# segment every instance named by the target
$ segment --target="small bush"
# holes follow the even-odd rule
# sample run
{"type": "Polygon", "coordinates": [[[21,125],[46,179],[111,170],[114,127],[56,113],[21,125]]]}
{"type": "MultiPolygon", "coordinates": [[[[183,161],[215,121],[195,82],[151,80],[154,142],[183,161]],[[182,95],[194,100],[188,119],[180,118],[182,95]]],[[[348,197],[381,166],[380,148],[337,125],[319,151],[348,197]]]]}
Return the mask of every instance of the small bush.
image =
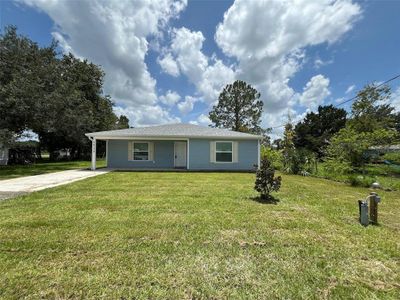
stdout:
{"type": "Polygon", "coordinates": [[[353,174],[348,177],[348,181],[351,186],[352,186],[371,187],[372,183],[373,183],[377,180],[375,178],[367,176],[355,175],[353,174]]]}
{"type": "Polygon", "coordinates": [[[283,158],[282,151],[280,150],[276,150],[269,147],[262,147],[261,152],[261,157],[265,157],[270,161],[273,168],[277,170],[282,170],[283,168],[283,158]]]}
{"type": "Polygon", "coordinates": [[[316,171],[317,160],[315,154],[305,149],[295,149],[288,151],[284,157],[284,161],[283,166],[284,164],[283,172],[291,174],[300,174],[304,176],[317,172],[316,171]]]}
{"type": "Polygon", "coordinates": [[[270,161],[264,156],[261,160],[261,164],[259,169],[257,169],[256,174],[255,186],[254,189],[260,193],[260,198],[264,200],[271,199],[270,193],[273,191],[279,191],[281,184],[281,176],[275,177],[275,171],[270,161]]]}
{"type": "Polygon", "coordinates": [[[353,169],[351,166],[350,162],[346,161],[339,161],[335,159],[327,159],[324,165],[324,168],[327,173],[335,174],[337,175],[341,175],[350,173],[353,169]]]}
{"type": "Polygon", "coordinates": [[[387,153],[382,157],[386,160],[394,164],[399,164],[400,166],[400,152],[394,152],[390,153],[387,153]]]}

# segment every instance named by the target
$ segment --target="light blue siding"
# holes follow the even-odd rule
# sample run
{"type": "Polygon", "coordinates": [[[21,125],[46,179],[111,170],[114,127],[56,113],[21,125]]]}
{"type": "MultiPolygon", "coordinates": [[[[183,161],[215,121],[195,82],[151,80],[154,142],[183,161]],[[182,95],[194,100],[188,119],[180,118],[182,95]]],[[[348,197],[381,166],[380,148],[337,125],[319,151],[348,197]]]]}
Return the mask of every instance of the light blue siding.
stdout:
{"type": "Polygon", "coordinates": [[[108,167],[113,168],[121,168],[144,169],[163,169],[174,168],[174,141],[154,141],[154,161],[128,161],[128,140],[108,140],[108,152],[107,159],[108,167]]]}
{"type": "Polygon", "coordinates": [[[210,140],[206,139],[190,139],[189,142],[190,148],[190,152],[189,165],[191,170],[255,170],[254,165],[258,163],[258,140],[237,140],[238,144],[238,149],[239,154],[237,163],[210,163],[210,140]]]}
{"type": "MultiPolygon", "coordinates": [[[[210,139],[189,139],[189,170],[254,170],[254,165],[258,163],[258,140],[237,140],[238,144],[238,150],[239,154],[237,163],[210,163],[210,139]]],[[[108,140],[108,146],[107,163],[109,168],[132,169],[174,169],[174,141],[153,141],[154,145],[154,161],[128,161],[128,140],[108,140]]]]}

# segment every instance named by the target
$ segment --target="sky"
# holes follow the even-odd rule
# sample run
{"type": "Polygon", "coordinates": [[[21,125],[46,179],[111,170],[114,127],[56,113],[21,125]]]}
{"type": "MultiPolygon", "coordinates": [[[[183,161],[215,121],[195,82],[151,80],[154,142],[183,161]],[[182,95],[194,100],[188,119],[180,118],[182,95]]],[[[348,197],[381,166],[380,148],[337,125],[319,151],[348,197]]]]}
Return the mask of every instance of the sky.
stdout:
{"type": "MultiPolygon", "coordinates": [[[[279,137],[282,133],[281,124],[285,123],[289,114],[294,122],[301,120],[307,112],[315,111],[319,105],[337,104],[352,97],[367,83],[384,81],[400,73],[400,17],[400,1],[303,0],[285,1],[272,0],[260,1],[253,0],[239,1],[188,1],[183,0],[137,1],[110,0],[104,1],[28,0],[4,1],[0,2],[0,24],[2,33],[6,25],[16,25],[20,34],[25,35],[43,46],[49,45],[53,38],[59,42],[60,51],[73,54],[101,66],[105,72],[104,93],[112,97],[116,114],[128,115],[131,127],[180,122],[206,125],[210,123],[208,115],[224,86],[238,79],[244,80],[260,91],[264,107],[262,127],[274,127],[273,137],[279,137]]],[[[400,111],[400,79],[390,83],[393,93],[390,102],[400,111]]],[[[342,107],[348,110],[351,102],[342,107]]]]}

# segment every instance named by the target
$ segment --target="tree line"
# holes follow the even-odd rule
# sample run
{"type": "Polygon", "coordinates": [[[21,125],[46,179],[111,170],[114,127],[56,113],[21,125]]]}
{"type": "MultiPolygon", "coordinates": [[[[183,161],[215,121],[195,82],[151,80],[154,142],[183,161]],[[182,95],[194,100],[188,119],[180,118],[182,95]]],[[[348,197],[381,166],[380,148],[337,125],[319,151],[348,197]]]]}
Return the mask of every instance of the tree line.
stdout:
{"type": "Polygon", "coordinates": [[[351,112],[347,113],[343,108],[338,108],[331,105],[319,106],[316,112],[308,112],[304,119],[296,124],[293,124],[289,117],[282,137],[272,142],[268,135],[271,129],[261,127],[261,117],[263,110],[263,103],[260,99],[260,93],[250,85],[243,81],[238,80],[226,86],[220,94],[218,103],[214,106],[209,115],[213,127],[222,127],[238,131],[264,135],[262,154],[270,159],[275,167],[288,173],[301,174],[307,174],[315,171],[319,162],[324,162],[328,172],[345,174],[361,170],[365,172],[365,165],[371,161],[372,155],[368,152],[371,147],[399,143],[400,129],[400,114],[389,102],[391,98],[391,88],[387,85],[367,84],[357,95],[351,106],[351,112]]]}
{"type": "Polygon", "coordinates": [[[110,97],[103,93],[104,72],[101,67],[86,60],[82,60],[76,57],[71,53],[61,55],[57,50],[59,45],[53,41],[50,45],[42,47],[27,37],[18,34],[15,26],[7,26],[0,38],[0,143],[10,145],[27,130],[37,134],[41,149],[47,150],[51,155],[61,149],[69,149],[72,158],[82,158],[90,152],[89,142],[84,134],[89,132],[129,127],[129,119],[125,116],[117,117],[113,111],[113,103],[110,97]]]}

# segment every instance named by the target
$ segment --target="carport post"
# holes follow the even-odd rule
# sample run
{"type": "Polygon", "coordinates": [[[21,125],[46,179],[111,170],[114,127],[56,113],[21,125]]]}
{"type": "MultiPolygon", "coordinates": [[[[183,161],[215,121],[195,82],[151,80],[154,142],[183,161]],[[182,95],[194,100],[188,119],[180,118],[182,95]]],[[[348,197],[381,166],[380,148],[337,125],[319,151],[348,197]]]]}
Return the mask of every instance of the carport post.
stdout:
{"type": "Polygon", "coordinates": [[[91,170],[96,170],[96,138],[92,137],[90,139],[92,142],[91,160],[91,170]]]}

